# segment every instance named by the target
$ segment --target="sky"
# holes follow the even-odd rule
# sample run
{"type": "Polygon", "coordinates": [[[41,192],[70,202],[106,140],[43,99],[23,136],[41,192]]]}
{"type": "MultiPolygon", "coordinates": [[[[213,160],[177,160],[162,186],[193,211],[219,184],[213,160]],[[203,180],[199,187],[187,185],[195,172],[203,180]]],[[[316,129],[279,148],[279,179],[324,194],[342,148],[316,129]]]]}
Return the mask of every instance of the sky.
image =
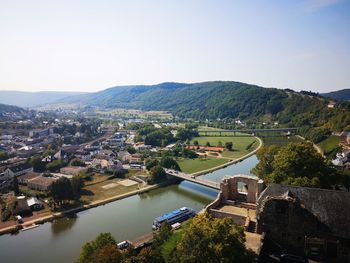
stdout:
{"type": "Polygon", "coordinates": [[[260,85],[266,87],[286,88],[319,92],[350,88],[350,0],[258,0],[254,1],[214,0],[175,0],[169,1],[146,0],[142,1],[130,0],[31,0],[0,0],[0,90],[46,91],[96,91],[118,85],[155,84],[163,82],[198,82],[216,80],[231,80],[260,85]]]}

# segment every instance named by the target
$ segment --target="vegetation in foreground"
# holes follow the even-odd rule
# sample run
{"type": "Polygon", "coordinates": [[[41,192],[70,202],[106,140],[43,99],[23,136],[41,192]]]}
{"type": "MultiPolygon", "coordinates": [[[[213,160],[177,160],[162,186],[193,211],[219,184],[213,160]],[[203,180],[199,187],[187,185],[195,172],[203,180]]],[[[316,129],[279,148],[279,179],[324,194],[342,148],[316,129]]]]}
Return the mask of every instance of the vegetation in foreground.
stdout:
{"type": "Polygon", "coordinates": [[[124,250],[119,250],[116,241],[110,233],[102,233],[94,240],[83,245],[77,263],[150,263],[148,262],[160,263],[164,262],[177,263],[218,262],[247,263],[254,262],[255,254],[250,250],[246,249],[244,244],[245,240],[245,235],[243,229],[235,225],[231,218],[218,219],[209,217],[205,215],[200,215],[195,218],[181,230],[176,232],[172,231],[169,225],[163,224],[160,231],[154,234],[154,240],[151,247],[144,248],[138,253],[131,248],[124,250]]]}

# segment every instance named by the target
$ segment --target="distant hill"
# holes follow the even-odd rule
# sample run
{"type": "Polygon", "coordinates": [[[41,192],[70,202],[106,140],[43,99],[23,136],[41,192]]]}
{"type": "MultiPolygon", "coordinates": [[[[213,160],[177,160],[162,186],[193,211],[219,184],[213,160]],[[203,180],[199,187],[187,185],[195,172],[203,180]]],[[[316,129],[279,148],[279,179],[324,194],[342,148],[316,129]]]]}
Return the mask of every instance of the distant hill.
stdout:
{"type": "Polygon", "coordinates": [[[11,113],[13,112],[18,113],[25,112],[25,110],[23,108],[11,105],[4,104],[0,104],[0,113],[11,113]]]}
{"type": "Polygon", "coordinates": [[[287,126],[304,127],[319,127],[323,126],[335,130],[341,130],[350,125],[350,117],[345,108],[349,107],[349,104],[344,105],[340,103],[333,109],[327,108],[328,100],[319,96],[315,96],[311,93],[301,93],[290,90],[284,90],[273,88],[265,88],[254,85],[239,82],[227,81],[208,82],[188,84],[180,83],[164,83],[156,85],[122,86],[110,88],[99,92],[73,96],[57,101],[59,103],[67,103],[102,107],[107,108],[126,108],[146,110],[161,110],[170,112],[177,116],[202,120],[211,119],[237,118],[253,122],[259,121],[270,122],[276,121],[287,126]]]}
{"type": "Polygon", "coordinates": [[[346,101],[350,101],[350,89],[344,89],[340,90],[327,93],[326,93],[321,94],[321,96],[328,98],[332,98],[337,100],[346,101]]]}
{"type": "Polygon", "coordinates": [[[32,107],[53,102],[69,96],[80,95],[85,93],[79,92],[33,92],[11,91],[0,91],[0,103],[10,104],[22,107],[32,107]]]}
{"type": "Polygon", "coordinates": [[[25,109],[16,106],[4,104],[0,104],[0,120],[5,120],[10,116],[20,115],[28,113],[25,109]]]}

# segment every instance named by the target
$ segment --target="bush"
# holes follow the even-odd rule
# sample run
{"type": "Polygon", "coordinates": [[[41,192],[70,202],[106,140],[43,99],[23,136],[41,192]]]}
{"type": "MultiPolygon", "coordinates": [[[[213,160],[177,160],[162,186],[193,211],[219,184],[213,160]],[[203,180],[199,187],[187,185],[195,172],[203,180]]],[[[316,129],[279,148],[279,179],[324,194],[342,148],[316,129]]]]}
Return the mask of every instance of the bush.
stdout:
{"type": "Polygon", "coordinates": [[[1,214],[1,221],[4,222],[8,220],[11,216],[11,212],[7,209],[4,209],[1,214]]]}

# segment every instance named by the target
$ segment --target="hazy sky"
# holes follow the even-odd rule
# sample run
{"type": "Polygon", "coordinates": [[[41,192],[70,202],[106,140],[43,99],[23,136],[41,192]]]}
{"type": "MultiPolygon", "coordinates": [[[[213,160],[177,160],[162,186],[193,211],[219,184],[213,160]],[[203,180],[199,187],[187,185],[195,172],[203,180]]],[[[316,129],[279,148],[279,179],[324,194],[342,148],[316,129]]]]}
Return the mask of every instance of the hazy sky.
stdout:
{"type": "Polygon", "coordinates": [[[186,82],[195,82],[211,80],[233,80],[271,87],[311,90],[319,92],[346,88],[350,88],[350,0],[312,0],[228,1],[214,0],[210,1],[174,0],[170,1],[98,0],[30,0],[0,0],[0,89],[32,91],[45,90],[84,91],[95,91],[118,85],[141,84],[154,84],[167,81],[186,82]]]}

